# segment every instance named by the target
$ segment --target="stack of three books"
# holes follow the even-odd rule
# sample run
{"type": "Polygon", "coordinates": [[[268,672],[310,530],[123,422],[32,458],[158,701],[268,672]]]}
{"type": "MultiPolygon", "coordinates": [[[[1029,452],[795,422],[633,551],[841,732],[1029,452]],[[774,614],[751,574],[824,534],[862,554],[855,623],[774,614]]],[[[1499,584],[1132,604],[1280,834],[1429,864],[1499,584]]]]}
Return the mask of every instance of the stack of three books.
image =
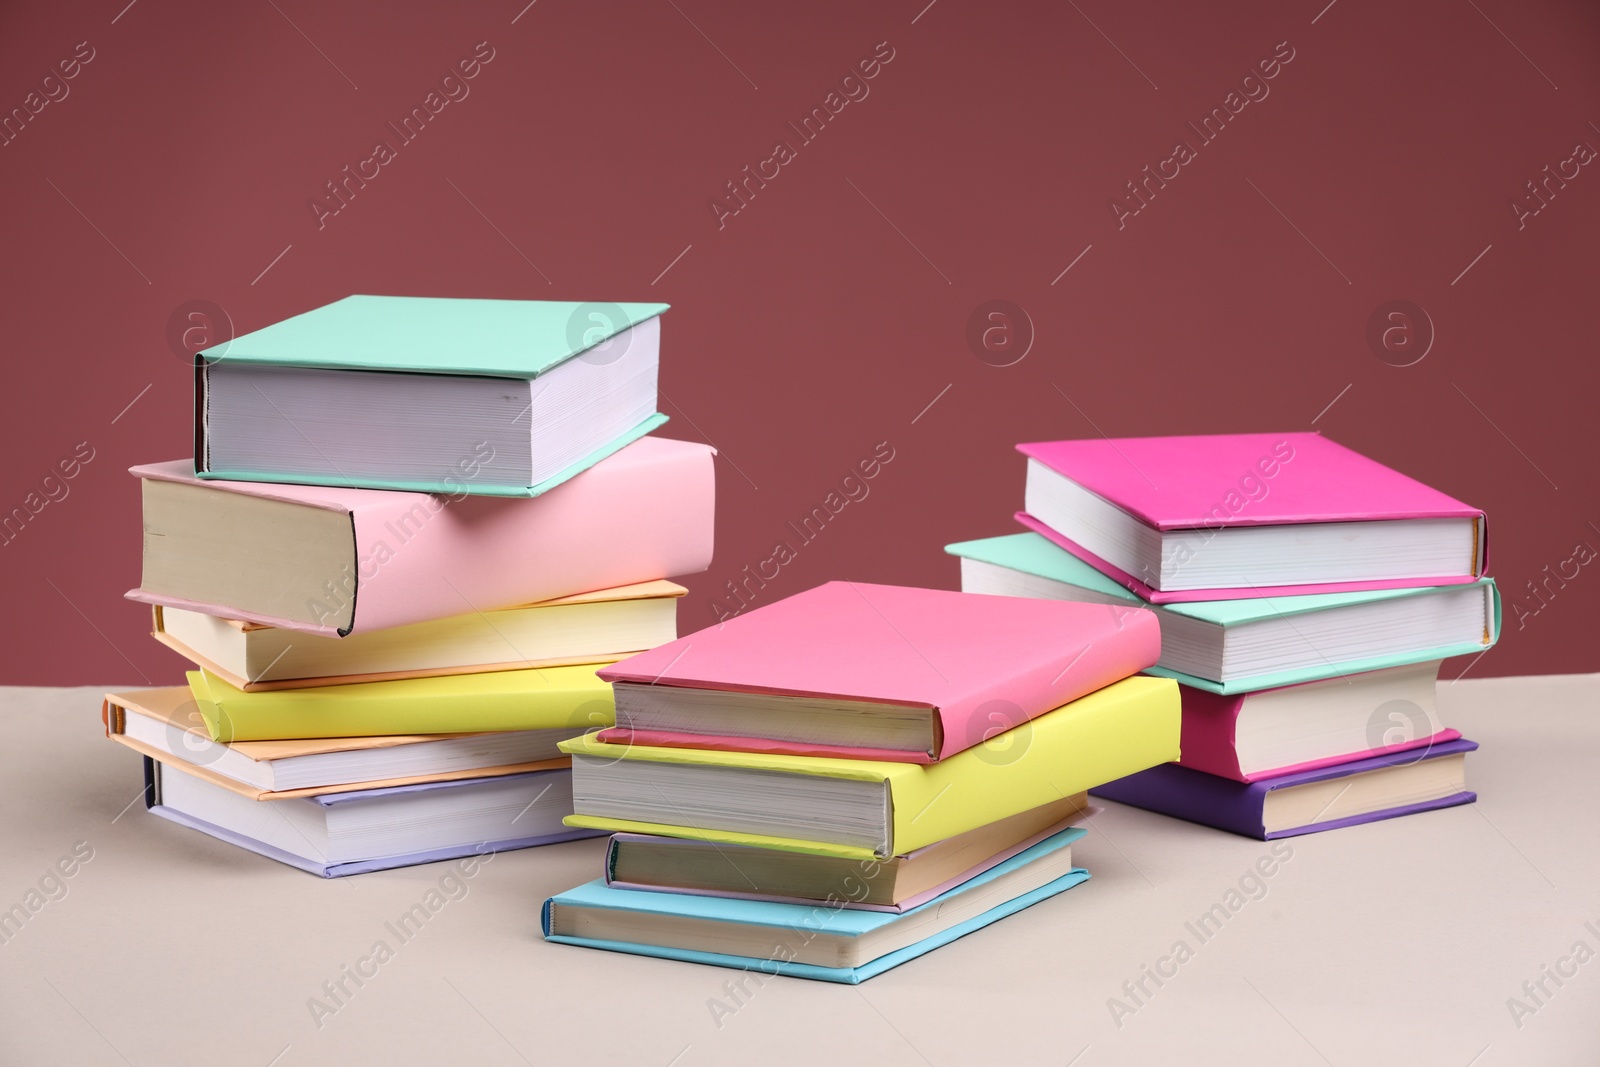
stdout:
{"type": "Polygon", "coordinates": [[[1083,835],[1089,788],[1172,759],[1178,752],[1179,712],[1176,682],[1134,675],[1157,660],[1161,636],[1151,613],[1111,607],[834,581],[604,668],[616,694],[617,726],[561,745],[573,758],[573,827],[613,832],[602,878],[546,901],[542,928],[550,941],[828,981],[856,983],[1079,884],[1089,875],[1073,863],[1071,844],[1083,835]]]}
{"type": "Polygon", "coordinates": [[[145,803],[155,814],[313,873],[334,876],[594,835],[562,824],[572,811],[569,760],[557,743],[613,723],[612,693],[597,668],[675,637],[679,587],[665,578],[704,570],[712,554],[714,485],[710,447],[652,437],[658,305],[612,306],[614,333],[566,329],[585,305],[353,297],[199,354],[196,421],[201,458],[139,467],[144,509],[143,581],[129,597],[153,605],[155,637],[194,663],[185,686],[107,695],[102,711],[107,735],[145,756],[145,803]]]}
{"type": "Polygon", "coordinates": [[[963,590],[1148,608],[1156,614],[1162,634],[1162,656],[1150,672],[1182,683],[1182,756],[1175,762],[1102,786],[1095,795],[1259,839],[1305,834],[1474,801],[1465,781],[1465,756],[1478,746],[1441,722],[1434,697],[1441,659],[1485,652],[1498,638],[1501,602],[1487,570],[1484,513],[1316,434],[1247,435],[1062,441],[1018,446],[1028,458],[1026,509],[1016,517],[1032,531],[947,546],[960,559],[963,590]]]}

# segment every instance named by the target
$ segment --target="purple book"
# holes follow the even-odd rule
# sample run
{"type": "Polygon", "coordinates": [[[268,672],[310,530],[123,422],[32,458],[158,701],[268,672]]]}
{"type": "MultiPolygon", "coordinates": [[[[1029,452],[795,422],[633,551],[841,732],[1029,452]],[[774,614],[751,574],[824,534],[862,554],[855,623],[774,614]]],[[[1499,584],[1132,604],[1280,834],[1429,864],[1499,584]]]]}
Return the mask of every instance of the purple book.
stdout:
{"type": "Polygon", "coordinates": [[[1170,763],[1131,775],[1091,790],[1092,795],[1261,840],[1301,835],[1472,802],[1477,795],[1465,788],[1462,756],[1479,748],[1476,742],[1459,739],[1420,749],[1396,752],[1247,783],[1238,782],[1170,763]],[[1324,817],[1354,808],[1354,813],[1324,817]],[[1318,790],[1318,783],[1334,783],[1318,790]],[[1392,802],[1384,803],[1386,789],[1392,802]]]}
{"type": "Polygon", "coordinates": [[[144,757],[145,805],[152,813],[237,846],[319,876],[329,878],[499,852],[601,835],[601,831],[568,829],[561,821],[571,811],[570,770],[560,769],[486,778],[464,779],[274,800],[252,800],[181,773],[174,777],[184,789],[184,807],[200,807],[209,795],[218,819],[253,823],[264,831],[276,831],[277,842],[213,821],[165,801],[163,765],[144,757]],[[454,798],[470,807],[477,796],[492,813],[478,824],[488,834],[446,840],[435,834],[427,847],[333,860],[320,855],[312,839],[327,833],[307,835],[303,827],[286,833],[279,829],[303,820],[251,819],[253,813],[267,813],[273,805],[308,805],[319,818],[334,810],[356,814],[365,807],[367,822],[435,821],[450,818],[449,809],[433,813],[433,820],[421,818],[407,798],[424,796],[454,798]]]}

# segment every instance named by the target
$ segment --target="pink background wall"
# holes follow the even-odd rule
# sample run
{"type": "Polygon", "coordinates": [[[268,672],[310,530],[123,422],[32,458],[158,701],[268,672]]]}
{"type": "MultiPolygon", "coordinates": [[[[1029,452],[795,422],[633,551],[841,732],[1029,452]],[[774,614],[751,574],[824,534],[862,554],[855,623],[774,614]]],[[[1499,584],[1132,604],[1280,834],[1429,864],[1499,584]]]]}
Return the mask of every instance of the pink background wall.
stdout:
{"type": "Polygon", "coordinates": [[[718,555],[682,609],[685,631],[712,621],[711,602],[882,441],[894,459],[760,594],[762,603],[833,577],[955,586],[944,542],[1011,531],[1024,471],[1012,442],[1055,437],[1315,428],[1490,511],[1494,570],[1508,598],[1506,637],[1471,675],[1599,670],[1600,566],[1577,563],[1600,547],[1593,361],[1600,167],[1581,162],[1600,145],[1600,12],[1585,2],[1276,3],[979,5],[956,0],[778,5],[689,0],[600,6],[547,1],[337,8],[295,0],[247,6],[108,0],[91,4],[8,4],[0,15],[0,110],[48,102],[0,147],[7,387],[0,511],[22,504],[75,449],[93,455],[0,551],[0,580],[10,617],[0,682],[170,683],[182,664],[146,637],[147,612],[120,597],[139,577],[139,496],[127,465],[190,454],[191,375],[167,335],[175,312],[193,300],[221,307],[240,333],[353,292],[668,301],[662,385],[671,435],[712,441],[721,451],[718,555]],[[1021,362],[969,345],[969,318],[991,299],[1023,308],[1034,336],[1021,362]],[[483,41],[493,55],[409,144],[389,129],[483,41]],[[891,57],[809,144],[790,129],[875,50],[891,57]],[[319,219],[307,203],[384,139],[396,154],[337,214],[319,219]],[[783,140],[794,153],[735,215],[710,202],[783,140]],[[1148,165],[1171,176],[1148,200],[1111,204],[1148,165]],[[1395,300],[1411,302],[1387,348],[1368,320],[1395,300]],[[1188,124],[1231,104],[1239,112],[1207,143],[1188,124]],[[72,79],[40,83],[86,41],[72,79]],[[1566,568],[1539,601],[1527,584],[1566,568]],[[1277,53],[1271,80],[1241,80],[1277,53]],[[1544,202],[1527,190],[1551,168],[1544,202]],[[1166,164],[1184,140],[1193,159],[1166,164]]]}

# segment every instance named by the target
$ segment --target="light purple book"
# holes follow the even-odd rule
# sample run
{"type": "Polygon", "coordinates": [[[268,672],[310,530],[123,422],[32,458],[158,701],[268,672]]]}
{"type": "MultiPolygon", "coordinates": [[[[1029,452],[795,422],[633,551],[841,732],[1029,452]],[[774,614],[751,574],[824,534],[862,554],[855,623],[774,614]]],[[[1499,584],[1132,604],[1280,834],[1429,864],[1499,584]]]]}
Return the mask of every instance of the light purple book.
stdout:
{"type": "MultiPolygon", "coordinates": [[[[151,813],[250,851],[325,878],[330,878],[498,852],[603,835],[601,831],[565,828],[560,820],[571,811],[570,800],[555,813],[526,810],[511,823],[525,821],[531,833],[488,840],[461,841],[420,851],[327,863],[291,852],[270,843],[163,804],[161,778],[156,760],[144,757],[145,805],[151,813]]],[[[480,789],[488,782],[502,787],[522,778],[539,787],[528,806],[530,810],[552,784],[569,779],[570,770],[561,769],[495,777],[432,782],[280,800],[249,801],[253,804],[315,804],[325,809],[341,806],[376,803],[388,806],[394,798],[440,790],[480,789]]]]}
{"type": "MultiPolygon", "coordinates": [[[[1421,749],[1396,752],[1247,783],[1239,782],[1169,763],[1140,772],[1090,790],[1091,795],[1261,840],[1302,835],[1473,802],[1477,794],[1462,788],[1421,800],[1323,821],[1319,814],[1303,824],[1267,830],[1266,809],[1270,794],[1292,787],[1350,778],[1361,773],[1414,765],[1464,755],[1480,747],[1474,741],[1459,739],[1421,749]]],[[[1322,808],[1325,813],[1344,794],[1342,789],[1322,808]]]]}

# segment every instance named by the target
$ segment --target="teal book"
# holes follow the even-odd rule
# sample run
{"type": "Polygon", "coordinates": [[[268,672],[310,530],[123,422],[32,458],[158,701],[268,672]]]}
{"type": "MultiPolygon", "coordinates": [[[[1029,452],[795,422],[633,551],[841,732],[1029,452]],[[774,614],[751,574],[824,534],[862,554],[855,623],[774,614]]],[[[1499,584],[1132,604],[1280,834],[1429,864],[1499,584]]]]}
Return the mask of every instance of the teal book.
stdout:
{"type": "Polygon", "coordinates": [[[196,473],[200,478],[403,490],[451,495],[537,496],[592,466],[667,421],[657,409],[660,318],[667,304],[439,298],[355,295],[204,349],[196,355],[196,473]]]}
{"type": "Polygon", "coordinates": [[[1151,604],[1043,536],[1030,532],[951,544],[944,551],[960,559],[963,591],[1120,605],[1156,613],[1163,644],[1158,665],[1146,671],[1215,693],[1228,695],[1481,652],[1498,641],[1502,606],[1493,580],[1486,577],[1468,584],[1160,604],[1151,604]]]}
{"type": "Polygon", "coordinates": [[[614,888],[599,879],[545,901],[541,921],[547,941],[792,977],[857,984],[1084,882],[1089,872],[1072,866],[1070,844],[1085,833],[1080,826],[1059,832],[918,907],[899,913],[614,888]]]}

